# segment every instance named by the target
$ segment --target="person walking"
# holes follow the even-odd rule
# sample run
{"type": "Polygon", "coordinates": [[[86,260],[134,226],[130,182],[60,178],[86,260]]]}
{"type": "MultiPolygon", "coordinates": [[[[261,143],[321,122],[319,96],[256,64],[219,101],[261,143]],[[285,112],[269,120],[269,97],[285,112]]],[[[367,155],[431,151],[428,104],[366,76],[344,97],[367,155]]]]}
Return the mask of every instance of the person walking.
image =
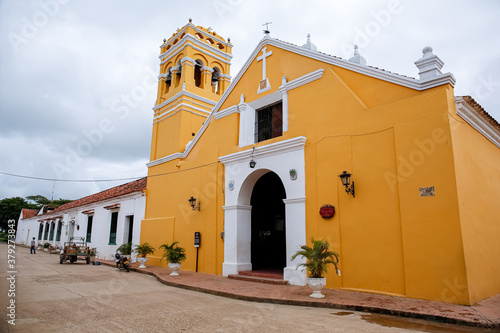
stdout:
{"type": "Polygon", "coordinates": [[[36,254],[36,243],[35,238],[34,236],[31,242],[30,253],[31,254],[36,254]]]}

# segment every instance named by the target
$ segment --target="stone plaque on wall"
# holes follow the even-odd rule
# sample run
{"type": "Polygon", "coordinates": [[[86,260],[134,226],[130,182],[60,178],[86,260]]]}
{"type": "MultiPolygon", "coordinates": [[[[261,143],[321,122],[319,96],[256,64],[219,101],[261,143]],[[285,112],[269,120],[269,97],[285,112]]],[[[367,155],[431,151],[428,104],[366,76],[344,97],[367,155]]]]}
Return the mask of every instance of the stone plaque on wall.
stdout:
{"type": "Polygon", "coordinates": [[[419,192],[421,197],[424,197],[435,196],[435,191],[434,186],[430,187],[423,187],[419,188],[419,192]]]}

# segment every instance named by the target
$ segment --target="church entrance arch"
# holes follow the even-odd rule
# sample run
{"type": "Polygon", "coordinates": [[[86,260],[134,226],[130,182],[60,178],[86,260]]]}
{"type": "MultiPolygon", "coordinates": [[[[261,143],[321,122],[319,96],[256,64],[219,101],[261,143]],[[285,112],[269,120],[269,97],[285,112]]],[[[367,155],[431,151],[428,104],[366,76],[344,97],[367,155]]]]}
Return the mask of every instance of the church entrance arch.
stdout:
{"type": "Polygon", "coordinates": [[[279,176],[273,172],[269,172],[259,178],[255,184],[252,193],[250,203],[251,207],[251,261],[253,270],[279,270],[281,273],[286,266],[286,234],[285,211],[285,204],[283,201],[286,197],[285,189],[279,176]]]}

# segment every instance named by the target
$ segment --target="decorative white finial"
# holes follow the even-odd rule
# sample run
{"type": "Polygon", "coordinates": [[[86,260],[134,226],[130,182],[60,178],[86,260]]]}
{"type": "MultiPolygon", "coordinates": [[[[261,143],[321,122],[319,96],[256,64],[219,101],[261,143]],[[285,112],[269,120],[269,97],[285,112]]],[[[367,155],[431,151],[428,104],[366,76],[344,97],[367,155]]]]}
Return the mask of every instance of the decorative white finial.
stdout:
{"type": "Polygon", "coordinates": [[[243,94],[241,94],[240,99],[240,103],[244,103],[245,102],[244,99],[245,99],[243,94]]]}
{"type": "Polygon", "coordinates": [[[302,45],[302,48],[313,51],[317,51],[317,47],[311,42],[311,36],[312,35],[308,34],[306,44],[302,45]]]}
{"type": "Polygon", "coordinates": [[[434,78],[439,75],[442,74],[441,69],[443,67],[444,63],[440,58],[433,54],[433,49],[429,46],[425,46],[422,51],[423,54],[421,58],[416,61],[415,60],[415,64],[419,70],[420,80],[425,81],[434,78]]]}
{"type": "Polygon", "coordinates": [[[185,90],[185,86],[186,88],[185,82],[183,82],[182,89],[184,92],[185,90]]]}
{"type": "Polygon", "coordinates": [[[431,56],[433,51],[432,47],[428,46],[427,46],[423,48],[422,52],[424,56],[431,56]]]}
{"type": "Polygon", "coordinates": [[[354,45],[354,56],[348,59],[349,62],[358,63],[356,64],[366,65],[366,59],[359,54],[359,50],[357,45],[354,45]]]}
{"type": "Polygon", "coordinates": [[[283,75],[282,80],[282,85],[285,85],[287,83],[287,79],[286,79],[285,75],[283,75]]]}

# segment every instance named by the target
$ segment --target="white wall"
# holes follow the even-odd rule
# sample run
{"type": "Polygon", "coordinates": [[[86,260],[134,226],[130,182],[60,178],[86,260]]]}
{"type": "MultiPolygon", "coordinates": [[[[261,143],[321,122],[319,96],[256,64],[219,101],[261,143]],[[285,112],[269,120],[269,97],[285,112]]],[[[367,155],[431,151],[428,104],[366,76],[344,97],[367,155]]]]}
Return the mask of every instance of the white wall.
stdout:
{"type": "MultiPolygon", "coordinates": [[[[71,228],[73,228],[73,237],[82,237],[86,239],[88,219],[88,215],[81,212],[93,210],[93,217],[91,241],[88,245],[92,248],[97,248],[97,257],[103,259],[113,259],[117,248],[125,242],[127,229],[125,228],[127,216],[134,216],[133,225],[133,234],[132,241],[133,245],[138,245],[140,241],[140,236],[141,222],[144,218],[145,214],[145,195],[142,191],[79,207],[60,212],[53,212],[28,219],[19,219],[16,238],[16,243],[21,244],[25,244],[28,236],[28,246],[33,236],[38,243],[44,244],[44,232],[42,235],[42,240],[38,240],[38,236],[40,220],[62,215],[61,221],[63,222],[60,241],[55,241],[57,232],[57,218],[55,224],[54,237],[53,241],[46,240],[53,245],[58,245],[62,247],[64,243],[68,241],[71,234],[71,228]],[[111,220],[111,212],[118,212],[116,245],[110,245],[109,243],[111,220]],[[119,209],[108,210],[103,207],[120,203],[119,209]]],[[[44,223],[50,225],[49,221],[44,223]]]]}

